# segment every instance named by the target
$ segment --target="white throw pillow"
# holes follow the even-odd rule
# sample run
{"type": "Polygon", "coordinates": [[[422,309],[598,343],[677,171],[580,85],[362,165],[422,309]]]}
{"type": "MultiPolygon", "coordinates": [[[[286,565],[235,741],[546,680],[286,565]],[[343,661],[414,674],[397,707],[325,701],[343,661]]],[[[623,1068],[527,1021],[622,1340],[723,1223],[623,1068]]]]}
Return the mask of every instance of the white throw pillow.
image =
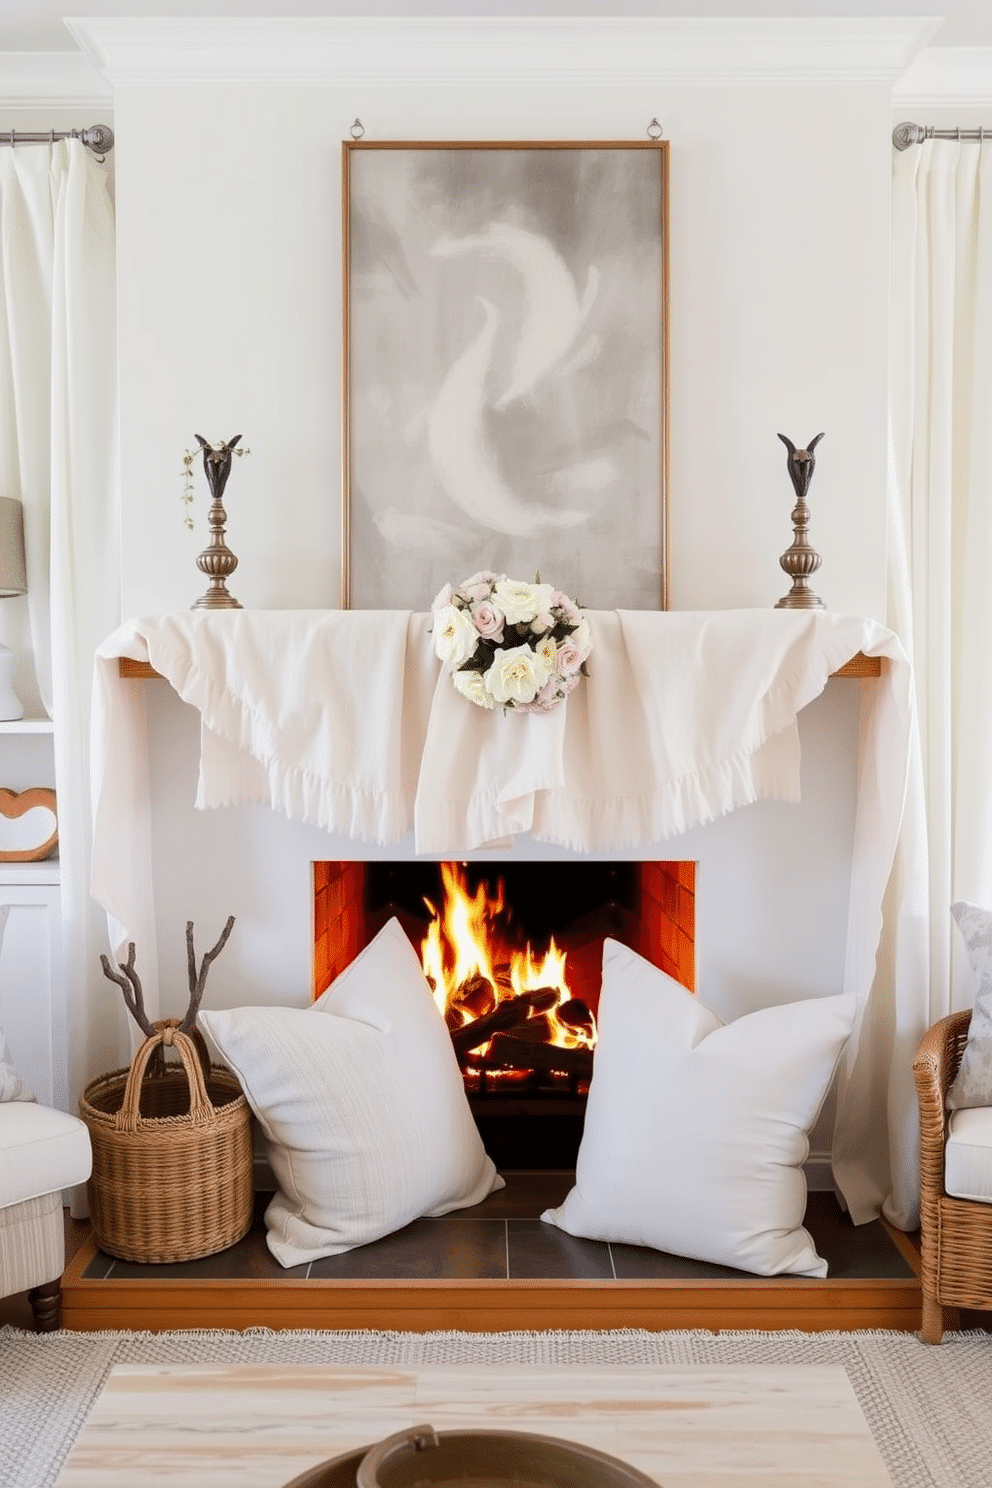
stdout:
{"type": "Polygon", "coordinates": [[[383,1236],[424,1215],[438,1215],[476,1203],[503,1184],[485,1151],[470,1111],[450,1037],[408,938],[394,918],[311,1008],[251,1007],[200,1013],[201,1024],[239,1080],[263,1130],[278,1189],[265,1214],[269,1250],[283,1266],[291,1266],[340,1253],[383,1236]]]}
{"type": "Polygon", "coordinates": [[[546,1211],[541,1218],[577,1236],[643,1246],[767,1276],[786,1272],[823,1277],[827,1270],[803,1224],[807,1189],[802,1164],[808,1153],[807,1132],[815,1121],[856,1016],[855,998],[836,996],[763,1009],[726,1025],[681,985],[627,948],[609,939],[605,945],[598,1042],[573,1190],[558,1209],[546,1211]]]}
{"type": "Polygon", "coordinates": [[[0,1029],[0,1102],[25,1101],[31,1102],[37,1099],[20,1078],[14,1066],[12,1057],[2,1029],[0,1029]]]}
{"type": "Polygon", "coordinates": [[[966,1043],[958,1071],[948,1090],[946,1104],[952,1110],[992,1105],[992,912],[959,900],[950,907],[967,948],[975,993],[975,1000],[966,1043]]]}

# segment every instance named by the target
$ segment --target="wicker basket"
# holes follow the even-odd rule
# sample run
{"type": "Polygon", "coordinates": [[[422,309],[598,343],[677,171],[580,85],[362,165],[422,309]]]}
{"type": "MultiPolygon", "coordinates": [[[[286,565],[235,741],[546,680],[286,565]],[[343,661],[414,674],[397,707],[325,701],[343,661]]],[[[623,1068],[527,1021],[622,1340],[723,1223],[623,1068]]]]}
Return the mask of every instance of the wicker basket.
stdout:
{"type": "Polygon", "coordinates": [[[247,1233],[253,1217],[253,1151],[250,1110],[236,1078],[226,1067],[210,1065],[202,1035],[184,1035],[174,1021],[154,1024],[157,1032],[142,1043],[129,1069],[106,1074],[86,1085],[80,1100],[80,1113],[90,1132],[94,1167],[87,1187],[94,1236],[103,1251],[122,1259],[152,1263],[180,1262],[206,1256],[229,1247],[247,1233]],[[161,1050],[171,1044],[182,1063],[165,1063],[161,1050]]]}

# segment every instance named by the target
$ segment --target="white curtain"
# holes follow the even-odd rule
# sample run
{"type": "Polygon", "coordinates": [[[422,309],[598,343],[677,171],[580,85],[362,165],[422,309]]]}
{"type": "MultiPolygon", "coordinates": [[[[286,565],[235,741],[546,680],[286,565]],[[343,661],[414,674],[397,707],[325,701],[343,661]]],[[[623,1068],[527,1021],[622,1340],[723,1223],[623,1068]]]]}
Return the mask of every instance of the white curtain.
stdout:
{"type": "Polygon", "coordinates": [[[106,169],[75,139],[50,144],[0,147],[0,491],[21,498],[25,515],[29,629],[16,614],[5,620],[3,611],[24,601],[5,601],[0,610],[9,643],[20,648],[19,678],[34,664],[21,696],[30,709],[34,694],[54,722],[68,1051],[54,1073],[61,1104],[73,1111],[84,1079],[119,1062],[117,1001],[101,973],[99,955],[106,945],[106,928],[90,897],[89,710],[95,648],[121,620],[117,435],[115,227],[106,169]]]}
{"type": "Polygon", "coordinates": [[[974,995],[965,955],[948,910],[955,898],[992,906],[992,689],[989,684],[992,643],[992,142],[930,141],[894,154],[892,253],[892,443],[890,507],[890,624],[898,631],[915,665],[928,843],[930,1019],[973,1005],[974,995]]]}

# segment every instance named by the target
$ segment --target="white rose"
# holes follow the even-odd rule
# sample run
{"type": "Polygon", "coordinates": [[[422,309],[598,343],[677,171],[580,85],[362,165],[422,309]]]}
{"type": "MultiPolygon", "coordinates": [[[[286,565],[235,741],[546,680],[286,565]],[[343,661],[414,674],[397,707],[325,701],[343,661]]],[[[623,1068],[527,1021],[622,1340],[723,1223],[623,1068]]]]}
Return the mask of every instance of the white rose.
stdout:
{"type": "Polygon", "coordinates": [[[436,615],[434,625],[434,644],[436,654],[449,671],[459,667],[473,655],[479,639],[479,634],[468,612],[450,605],[440,609],[436,615]]]}
{"type": "Polygon", "coordinates": [[[453,593],[452,587],[450,583],[446,583],[438,593],[432,602],[431,608],[433,613],[437,613],[440,610],[447,607],[451,604],[453,593]]]}
{"type": "Polygon", "coordinates": [[[552,636],[546,635],[537,645],[534,653],[543,660],[550,674],[556,670],[556,666],[558,647],[552,636]]]}
{"type": "Polygon", "coordinates": [[[498,703],[526,704],[530,702],[549,678],[549,670],[544,660],[526,645],[498,652],[491,666],[485,675],[485,685],[498,703]]]}
{"type": "Polygon", "coordinates": [[[501,611],[509,624],[525,623],[550,610],[554,587],[549,584],[530,584],[520,581],[502,579],[494,585],[492,600],[501,611]]]}
{"type": "Polygon", "coordinates": [[[452,673],[452,680],[456,689],[473,703],[487,709],[492,709],[495,704],[495,700],[487,690],[481,673],[474,671],[467,671],[459,670],[452,673]]]}

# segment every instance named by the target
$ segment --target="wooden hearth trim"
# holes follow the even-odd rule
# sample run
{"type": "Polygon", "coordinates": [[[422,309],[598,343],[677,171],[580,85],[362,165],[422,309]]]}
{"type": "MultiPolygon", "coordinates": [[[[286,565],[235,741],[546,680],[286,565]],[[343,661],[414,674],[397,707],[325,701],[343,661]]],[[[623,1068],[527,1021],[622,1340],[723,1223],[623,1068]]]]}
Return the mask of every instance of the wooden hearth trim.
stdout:
{"type": "MultiPolygon", "coordinates": [[[[881,657],[868,657],[859,651],[846,663],[831,675],[835,677],[868,678],[879,677],[881,673],[881,657]]],[[[149,663],[124,657],[119,659],[119,674],[121,678],[134,679],[156,679],[162,677],[149,663]]]]}
{"type": "Polygon", "coordinates": [[[559,1329],[652,1329],[854,1331],[866,1329],[918,1330],[922,1311],[918,1279],[858,1280],[775,1279],[646,1281],[592,1280],[325,1280],[191,1279],[103,1280],[83,1275],[97,1253],[92,1237],[68,1266],[63,1278],[63,1327],[81,1332],[122,1329],[160,1331],[195,1328],[350,1329],[495,1332],[559,1329]]]}

